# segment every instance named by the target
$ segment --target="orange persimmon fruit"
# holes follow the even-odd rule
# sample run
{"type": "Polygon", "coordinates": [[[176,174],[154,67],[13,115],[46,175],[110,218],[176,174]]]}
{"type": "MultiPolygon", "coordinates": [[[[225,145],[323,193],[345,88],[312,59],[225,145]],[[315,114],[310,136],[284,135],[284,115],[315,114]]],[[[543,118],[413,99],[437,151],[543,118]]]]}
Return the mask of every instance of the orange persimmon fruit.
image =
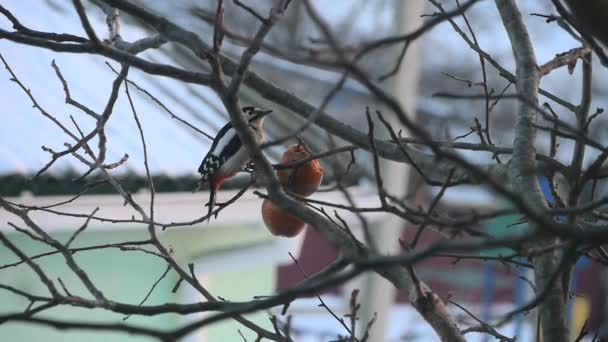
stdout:
{"type": "MultiPolygon", "coordinates": [[[[284,188],[301,196],[307,197],[314,193],[319,187],[323,178],[323,170],[319,162],[315,159],[293,168],[282,169],[277,171],[277,177],[284,188]]],[[[308,158],[313,154],[302,144],[288,146],[282,157],[281,162],[284,165],[308,158]]]]}
{"type": "Polygon", "coordinates": [[[265,224],[269,231],[275,236],[293,237],[299,234],[303,229],[305,225],[305,222],[291,215],[273,203],[268,199],[264,199],[262,206],[262,217],[265,224]]]}

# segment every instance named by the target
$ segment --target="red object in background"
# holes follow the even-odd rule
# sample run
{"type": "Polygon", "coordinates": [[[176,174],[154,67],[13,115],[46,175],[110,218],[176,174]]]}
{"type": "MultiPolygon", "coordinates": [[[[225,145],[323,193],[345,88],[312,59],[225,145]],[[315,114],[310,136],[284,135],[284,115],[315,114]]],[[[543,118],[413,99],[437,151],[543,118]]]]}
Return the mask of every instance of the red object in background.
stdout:
{"type": "MultiPolygon", "coordinates": [[[[306,230],[300,258],[298,258],[298,262],[307,275],[311,275],[321,270],[334,261],[339,256],[337,252],[314,228],[310,227],[306,230]]],[[[294,286],[303,281],[305,277],[302,272],[296,264],[292,262],[287,265],[279,266],[277,280],[276,289],[280,290],[294,286]]],[[[340,288],[334,288],[323,292],[323,293],[340,294],[340,288]]]]}
{"type": "Polygon", "coordinates": [[[605,314],[605,305],[607,305],[607,298],[608,294],[602,284],[604,275],[601,273],[606,271],[603,266],[594,261],[592,261],[590,265],[577,273],[577,284],[576,295],[585,297],[591,305],[591,309],[588,320],[588,327],[590,331],[597,331],[602,325],[606,319],[605,314]]]}
{"type": "MultiPolygon", "coordinates": [[[[417,264],[416,271],[422,279],[442,297],[446,297],[451,294],[460,301],[480,303],[482,298],[483,285],[482,280],[484,263],[479,260],[462,260],[454,264],[454,258],[438,257],[429,259],[417,264]]],[[[338,253],[314,228],[306,229],[301,255],[298,261],[307,274],[311,275],[323,269],[337,258],[338,253]]],[[[516,269],[503,266],[499,264],[496,268],[496,274],[497,278],[495,294],[495,301],[511,303],[514,297],[514,282],[517,275],[516,269]]],[[[306,279],[296,264],[292,262],[287,265],[279,266],[276,289],[281,290],[296,285],[306,279]]],[[[421,249],[438,239],[438,235],[429,230],[424,233],[418,245],[421,249]]],[[[397,303],[408,303],[407,296],[402,292],[397,292],[397,303]]],[[[410,234],[414,235],[416,230],[410,227],[407,232],[405,241],[411,241],[410,234]]],[[[335,294],[341,293],[341,288],[334,288],[324,292],[335,294]]]]}
{"type": "MultiPolygon", "coordinates": [[[[475,259],[458,259],[451,257],[431,257],[415,265],[415,269],[420,278],[439,295],[444,298],[451,296],[457,301],[472,303],[482,303],[483,294],[484,262],[494,262],[475,259]]],[[[514,288],[515,280],[518,274],[516,268],[496,263],[495,272],[496,280],[493,298],[495,302],[504,303],[512,303],[514,299],[514,288]]],[[[446,238],[427,227],[420,237],[416,248],[419,250],[446,238]]],[[[412,241],[417,231],[417,226],[409,226],[401,238],[405,241],[412,241]]],[[[400,291],[397,295],[397,302],[408,303],[407,295],[400,291]]],[[[477,255],[473,252],[463,254],[477,255]]]]}
{"type": "MultiPolygon", "coordinates": [[[[419,276],[441,296],[445,298],[450,295],[458,302],[481,303],[483,292],[483,274],[484,262],[479,260],[461,260],[456,263],[454,258],[436,256],[416,265],[416,270],[419,276]]],[[[608,295],[601,285],[600,273],[603,267],[594,262],[590,266],[581,271],[577,276],[578,287],[577,295],[585,296],[592,305],[588,323],[590,331],[596,331],[603,323],[605,318],[604,307],[607,303],[608,295]]],[[[311,275],[323,269],[337,258],[338,252],[313,228],[306,230],[301,254],[298,262],[307,274],[311,275]]],[[[516,268],[503,266],[499,262],[496,266],[496,288],[494,292],[494,301],[498,303],[513,303],[514,297],[514,285],[518,273],[516,268]]],[[[287,265],[279,266],[276,287],[279,290],[294,286],[306,279],[295,263],[291,262],[287,265]]],[[[418,244],[419,249],[439,239],[438,234],[426,230],[418,244]]],[[[341,286],[324,291],[322,294],[341,295],[342,291],[341,286]]],[[[401,303],[408,303],[408,298],[398,290],[396,302],[401,303]]],[[[409,242],[416,229],[410,227],[404,235],[409,242]]]]}

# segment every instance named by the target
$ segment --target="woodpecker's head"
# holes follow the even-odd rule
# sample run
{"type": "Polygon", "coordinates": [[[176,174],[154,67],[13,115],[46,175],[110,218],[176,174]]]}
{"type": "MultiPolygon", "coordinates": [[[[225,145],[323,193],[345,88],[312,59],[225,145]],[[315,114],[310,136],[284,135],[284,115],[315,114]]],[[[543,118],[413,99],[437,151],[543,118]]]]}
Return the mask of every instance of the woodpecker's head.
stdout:
{"type": "Polygon", "coordinates": [[[250,106],[242,107],[242,111],[245,115],[249,123],[253,123],[260,124],[263,122],[264,117],[272,112],[272,110],[263,110],[259,108],[250,106]]]}

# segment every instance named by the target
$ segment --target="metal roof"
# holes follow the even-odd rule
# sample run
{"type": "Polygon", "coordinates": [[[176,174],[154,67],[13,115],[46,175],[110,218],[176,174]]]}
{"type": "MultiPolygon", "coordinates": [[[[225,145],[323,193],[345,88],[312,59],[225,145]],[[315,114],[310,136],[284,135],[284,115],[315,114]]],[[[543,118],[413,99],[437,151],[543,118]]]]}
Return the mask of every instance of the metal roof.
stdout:
{"type": "MultiPolygon", "coordinates": [[[[0,51],[20,80],[29,88],[40,105],[70,129],[74,129],[69,116],[74,118],[85,132],[94,128],[95,120],[64,102],[65,96],[60,82],[51,66],[51,62],[55,60],[69,85],[72,97],[97,112],[101,112],[107,100],[115,74],[105,64],[106,59],[97,56],[57,53],[47,50],[19,45],[0,39],[0,51]]],[[[0,73],[0,119],[0,174],[14,172],[35,172],[50,160],[50,154],[40,149],[43,145],[58,151],[65,149],[63,143],[75,143],[49,120],[41,115],[31,104],[25,93],[13,82],[9,81],[10,76],[3,67],[0,73]]],[[[136,108],[143,125],[150,154],[150,167],[154,173],[179,174],[196,169],[207,148],[209,139],[175,120],[141,93],[131,88],[136,108]]],[[[163,87],[171,88],[171,97],[155,82],[138,70],[132,68],[128,78],[138,83],[160,99],[177,114],[202,130],[212,134],[226,120],[200,99],[189,94],[189,87],[170,79],[163,79],[163,87]],[[199,117],[205,118],[207,122],[202,122],[199,117]],[[194,113],[190,108],[199,108],[194,113]]],[[[122,169],[144,174],[143,155],[139,134],[122,87],[113,113],[107,125],[108,146],[107,162],[117,162],[125,153],[130,156],[122,169]]],[[[42,30],[80,34],[81,28],[74,25],[79,22],[69,10],[32,11],[31,3],[14,1],[6,6],[27,25],[42,30]]],[[[86,167],[71,156],[62,157],[49,172],[62,172],[69,170],[85,171],[86,167]]],[[[130,25],[123,25],[121,32],[125,39],[134,39],[144,36],[142,30],[130,25]]],[[[214,94],[207,88],[197,86],[196,93],[210,102],[218,102],[214,94]]],[[[97,28],[104,25],[102,15],[91,15],[91,19],[97,28]]],[[[165,58],[162,53],[154,51],[148,54],[159,60],[165,58]]]]}
{"type": "MultiPolygon", "coordinates": [[[[29,88],[40,105],[70,129],[74,129],[70,115],[86,133],[94,128],[95,120],[64,102],[65,96],[60,82],[50,65],[55,60],[69,85],[72,97],[97,112],[102,112],[116,74],[106,65],[107,58],[89,55],[58,53],[43,49],[19,45],[0,39],[0,51],[20,80],[29,88]]],[[[65,150],[64,143],[75,143],[69,137],[34,108],[24,92],[13,82],[9,80],[10,75],[3,68],[0,72],[0,101],[3,105],[0,114],[0,174],[16,173],[33,174],[51,159],[50,153],[41,150],[42,145],[57,151],[65,150]]],[[[131,88],[131,92],[144,129],[149,152],[149,162],[152,173],[173,176],[194,173],[210,144],[208,138],[176,120],[141,92],[131,88]]],[[[152,93],[177,115],[212,136],[228,120],[216,95],[207,87],[185,84],[168,78],[152,77],[132,67],[127,77],[152,93]]],[[[123,87],[113,113],[106,127],[108,139],[107,162],[116,162],[128,153],[129,159],[118,171],[145,174],[140,138],[123,87]]],[[[49,2],[34,9],[29,1],[14,1],[4,5],[27,26],[43,31],[64,32],[82,35],[83,31],[73,8],[68,4],[49,2]]],[[[197,32],[204,32],[210,30],[210,25],[191,15],[192,2],[175,3],[148,1],[144,4],[164,14],[168,13],[182,24],[197,32]]],[[[158,62],[188,64],[173,45],[167,44],[160,49],[143,52],[143,57],[158,62]]],[[[145,28],[124,15],[121,19],[121,36],[129,42],[149,35],[145,28]]],[[[83,172],[88,168],[72,156],[64,156],[47,171],[52,174],[64,174],[68,171],[83,172]]],[[[90,5],[88,12],[92,24],[103,38],[106,29],[105,16],[99,8],[90,5]]],[[[267,120],[267,136],[282,135],[286,126],[298,121],[267,120]]],[[[315,127],[308,132],[314,142],[323,142],[326,137],[321,138],[319,129],[315,127]]],[[[331,72],[317,70],[316,79],[328,81],[334,78],[331,72]]],[[[286,72],[296,70],[299,66],[282,61],[280,69],[286,72]]],[[[257,62],[273,63],[271,57],[260,54],[257,62]]],[[[370,23],[362,21],[361,30],[369,32],[370,23]]],[[[337,7],[333,16],[339,16],[342,5],[337,7]]],[[[270,155],[276,157],[278,153],[271,150],[270,155]]],[[[110,62],[114,68],[120,67],[114,62],[110,62]]],[[[311,68],[307,68],[306,73],[311,76],[311,68]]],[[[231,47],[237,51],[241,48],[231,47]]]]}
{"type": "MultiPolygon", "coordinates": [[[[54,59],[68,81],[73,98],[100,112],[107,99],[114,73],[105,65],[106,59],[98,56],[59,53],[0,40],[0,51],[23,83],[29,88],[41,105],[68,127],[73,127],[70,118],[71,114],[85,131],[93,129],[94,120],[64,102],[64,91],[50,64],[54,59]]],[[[60,151],[70,139],[32,106],[27,97],[10,78],[6,70],[0,69],[0,78],[0,174],[35,172],[50,160],[50,155],[41,149],[43,145],[60,151]]],[[[174,119],[145,95],[132,88],[135,103],[146,134],[152,173],[172,176],[194,174],[209,145],[209,139],[174,119]]],[[[132,67],[128,77],[156,96],[176,114],[212,136],[228,120],[217,97],[206,87],[190,85],[163,77],[151,77],[132,67]]],[[[107,126],[108,144],[108,162],[118,161],[126,152],[130,159],[117,171],[144,174],[142,150],[134,120],[122,90],[115,110],[107,126]]],[[[386,22],[393,2],[387,1],[383,7],[368,1],[351,0],[343,2],[323,2],[324,15],[339,23],[354,15],[357,19],[349,39],[388,34],[393,27],[386,22]],[[358,11],[345,10],[356,6],[358,11]]],[[[26,25],[39,30],[84,34],[71,4],[48,1],[35,8],[27,1],[10,1],[6,6],[26,25]]],[[[424,67],[438,73],[451,63],[445,56],[456,56],[464,49],[448,24],[442,24],[430,33],[424,67]],[[444,53],[428,53],[438,45],[443,45],[444,53]]],[[[272,80],[278,72],[290,73],[299,80],[307,78],[330,88],[336,73],[277,60],[261,53],[256,59],[255,69],[272,80]]],[[[141,0],[145,4],[202,34],[210,29],[210,25],[191,14],[193,1],[170,2],[141,0]]],[[[344,122],[359,128],[365,128],[363,116],[354,115],[350,109],[361,90],[353,81],[349,89],[329,106],[330,113],[342,113],[344,122]]],[[[528,18],[535,35],[543,37],[538,42],[539,60],[546,61],[557,51],[565,51],[573,42],[548,35],[534,19],[528,18]]],[[[453,131],[454,136],[465,133],[473,116],[480,114],[450,102],[440,109],[441,100],[421,100],[418,105],[434,115],[459,111],[465,114],[462,120],[463,131],[453,131]]],[[[191,66],[192,61],[172,44],[167,44],[160,49],[146,52],[142,55],[150,60],[191,66]]],[[[507,41],[496,39],[496,28],[478,31],[478,36],[486,50],[495,52],[500,59],[509,51],[507,41]]],[[[121,36],[129,42],[150,35],[144,27],[125,15],[121,17],[121,36]]],[[[317,103],[322,92],[310,83],[303,85],[299,82],[279,82],[313,103],[317,103]]],[[[267,136],[281,135],[286,128],[302,119],[291,115],[268,119],[267,136]]],[[[564,70],[548,76],[543,86],[552,90],[560,90],[559,85],[566,83],[579,87],[578,74],[573,78],[564,70]]],[[[69,170],[81,172],[87,168],[72,156],[65,156],[47,172],[61,174],[69,170]]],[[[100,9],[92,5],[88,11],[90,19],[102,37],[105,32],[105,17],[100,9]]],[[[322,146],[326,143],[326,135],[316,126],[307,131],[311,141],[322,146]]],[[[563,140],[558,159],[567,161],[572,146],[563,140]]],[[[495,16],[487,7],[493,5],[482,2],[472,9],[471,15],[477,12],[495,16]]],[[[258,101],[256,94],[244,88],[243,102],[258,101]]],[[[248,14],[238,13],[227,18],[234,21],[245,20],[248,14]]],[[[487,155],[477,153],[472,159],[481,162],[489,160],[487,155]]],[[[467,52],[458,59],[470,58],[477,64],[476,57],[467,52]]],[[[598,153],[591,149],[586,156],[587,161],[598,153]]],[[[453,89],[454,83],[448,79],[444,89],[453,89]]],[[[508,144],[511,132],[505,131],[503,140],[508,144]]],[[[232,46],[232,53],[238,53],[242,48],[232,46]]],[[[0,25],[8,27],[6,19],[0,19],[0,25]]],[[[602,105],[606,101],[598,97],[597,104],[602,105]]],[[[236,29],[241,27],[233,23],[231,27],[236,29]]],[[[276,158],[278,151],[269,153],[276,158]]],[[[539,146],[547,143],[541,138],[539,146]]],[[[527,12],[536,10],[533,5],[527,12]]]]}

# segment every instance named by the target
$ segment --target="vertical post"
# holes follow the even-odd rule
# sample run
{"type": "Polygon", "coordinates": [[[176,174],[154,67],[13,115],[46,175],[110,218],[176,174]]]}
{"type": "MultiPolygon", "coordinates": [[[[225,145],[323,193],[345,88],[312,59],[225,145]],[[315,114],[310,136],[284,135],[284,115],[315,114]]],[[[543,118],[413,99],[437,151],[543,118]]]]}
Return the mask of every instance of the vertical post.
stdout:
{"type": "MultiPolygon", "coordinates": [[[[482,319],[484,322],[488,322],[492,321],[493,317],[493,310],[494,298],[496,286],[496,269],[494,263],[485,263],[484,266],[483,276],[484,280],[482,300],[482,319]]],[[[485,334],[482,339],[483,342],[490,342],[490,334],[485,334]]]]}
{"type": "MultiPolygon", "coordinates": [[[[395,301],[396,293],[394,286],[386,280],[374,273],[368,273],[362,281],[363,286],[360,298],[362,306],[359,328],[363,330],[369,320],[377,313],[377,320],[370,332],[370,341],[387,341],[387,329],[392,307],[395,301]]],[[[419,66],[420,42],[416,40],[408,49],[398,73],[387,84],[391,91],[400,101],[401,105],[410,117],[414,119],[418,83],[419,79],[419,66]]],[[[371,233],[380,254],[396,254],[400,252],[400,246],[398,240],[406,223],[402,219],[392,215],[386,215],[385,219],[371,233]]],[[[421,17],[426,3],[422,0],[396,0],[395,5],[395,20],[398,28],[397,33],[401,34],[413,31],[423,23],[421,17]]],[[[381,165],[384,183],[392,195],[403,197],[408,191],[408,185],[410,173],[410,168],[407,164],[383,161],[381,165]]],[[[398,132],[401,128],[398,119],[388,113],[384,113],[387,120],[398,132]]],[[[404,136],[407,136],[407,130],[403,128],[404,136]]],[[[382,137],[379,128],[378,137],[382,137]]]]}

